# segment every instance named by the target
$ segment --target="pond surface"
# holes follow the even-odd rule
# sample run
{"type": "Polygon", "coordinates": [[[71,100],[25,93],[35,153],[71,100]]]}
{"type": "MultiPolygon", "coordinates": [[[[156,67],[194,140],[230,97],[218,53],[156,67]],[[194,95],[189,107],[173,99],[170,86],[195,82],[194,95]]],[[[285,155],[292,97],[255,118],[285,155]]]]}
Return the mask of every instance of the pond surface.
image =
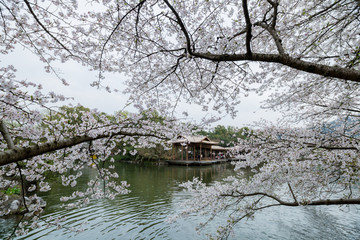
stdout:
{"type": "MultiPolygon", "coordinates": [[[[204,216],[193,216],[170,223],[166,222],[167,217],[181,211],[180,204],[191,196],[178,187],[178,183],[193,179],[193,177],[199,177],[208,183],[214,182],[232,174],[234,169],[230,164],[226,164],[198,167],[170,166],[140,165],[121,163],[116,167],[122,180],[126,180],[130,185],[131,194],[118,197],[112,201],[107,200],[93,201],[85,208],[73,210],[66,210],[60,207],[59,197],[70,193],[73,189],[65,188],[58,184],[52,191],[43,196],[48,204],[44,216],[67,216],[66,224],[67,228],[79,226],[82,222],[87,222],[83,227],[85,231],[78,234],[65,229],[57,230],[53,228],[40,228],[32,231],[26,236],[18,239],[76,239],[83,240],[100,239],[104,240],[113,239],[206,239],[206,233],[215,233],[217,224],[226,219],[221,217],[206,228],[204,232],[198,234],[195,229],[197,224],[205,220],[204,216]]],[[[228,239],[360,239],[360,206],[344,207],[330,206],[312,207],[308,206],[295,208],[287,207],[270,208],[256,214],[254,219],[239,223],[236,227],[235,233],[228,239]]],[[[10,233],[17,220],[13,217],[6,219],[0,219],[0,240],[10,233]]],[[[90,170],[84,174],[83,181],[79,181],[77,188],[80,190],[84,188],[88,178],[97,172],[90,170]]]]}

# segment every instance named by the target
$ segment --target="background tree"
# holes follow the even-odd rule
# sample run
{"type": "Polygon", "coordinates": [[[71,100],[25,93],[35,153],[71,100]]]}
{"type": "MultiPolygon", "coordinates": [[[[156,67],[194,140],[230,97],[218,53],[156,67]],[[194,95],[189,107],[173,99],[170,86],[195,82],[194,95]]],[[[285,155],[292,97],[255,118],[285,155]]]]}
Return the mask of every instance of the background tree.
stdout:
{"type": "Polygon", "coordinates": [[[213,141],[218,141],[220,146],[227,147],[232,147],[237,144],[238,144],[239,139],[245,139],[248,135],[250,132],[249,128],[246,127],[240,128],[229,126],[226,127],[222,125],[218,125],[214,128],[207,131],[203,130],[196,133],[200,135],[207,136],[213,141]]]}

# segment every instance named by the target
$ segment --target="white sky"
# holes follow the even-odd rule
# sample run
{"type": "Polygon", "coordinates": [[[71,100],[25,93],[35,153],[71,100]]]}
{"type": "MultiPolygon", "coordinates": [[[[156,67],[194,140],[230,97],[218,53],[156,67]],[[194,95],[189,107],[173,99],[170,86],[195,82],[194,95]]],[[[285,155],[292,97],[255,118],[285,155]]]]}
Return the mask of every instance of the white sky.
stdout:
{"type": "MultiPolygon", "coordinates": [[[[58,94],[62,94],[68,97],[74,97],[75,101],[70,102],[74,105],[80,104],[89,108],[96,108],[101,111],[111,114],[124,108],[128,95],[121,92],[124,88],[123,82],[125,78],[119,74],[108,74],[103,83],[119,90],[119,92],[108,93],[107,91],[89,86],[93,81],[97,80],[97,72],[91,71],[77,63],[71,62],[63,64],[58,63],[56,67],[61,71],[62,75],[70,85],[65,87],[58,78],[56,78],[54,74],[50,74],[45,72],[43,63],[38,60],[38,57],[26,50],[19,48],[14,52],[6,56],[1,55],[0,61],[2,66],[12,64],[18,69],[17,76],[18,79],[25,79],[29,81],[42,84],[45,92],[53,91],[58,94]]],[[[219,124],[227,126],[233,126],[237,127],[250,126],[256,121],[263,119],[275,122],[277,118],[281,117],[280,113],[276,113],[269,110],[260,109],[261,101],[265,100],[265,96],[258,96],[250,93],[249,97],[243,98],[241,103],[235,108],[239,111],[237,116],[234,120],[230,116],[226,116],[211,126],[215,126],[219,124]]],[[[189,118],[198,122],[209,112],[202,112],[200,107],[195,105],[182,105],[178,112],[181,113],[185,108],[189,114],[189,118]]],[[[125,110],[132,112],[136,111],[131,107],[127,107],[125,110]]],[[[215,116],[219,114],[213,112],[215,116]]],[[[179,117],[182,117],[179,113],[179,117]]]]}

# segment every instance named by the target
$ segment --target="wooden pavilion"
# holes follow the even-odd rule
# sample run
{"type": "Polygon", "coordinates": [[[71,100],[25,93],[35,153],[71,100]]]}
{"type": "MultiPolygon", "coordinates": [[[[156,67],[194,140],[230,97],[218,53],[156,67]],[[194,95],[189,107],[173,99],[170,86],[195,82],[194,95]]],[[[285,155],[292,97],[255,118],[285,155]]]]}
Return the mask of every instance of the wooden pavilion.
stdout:
{"type": "Polygon", "coordinates": [[[184,161],[188,162],[190,161],[195,162],[197,161],[202,162],[207,161],[211,162],[217,159],[226,159],[226,153],[228,149],[220,146],[217,146],[218,142],[211,141],[208,137],[202,136],[178,136],[176,140],[172,141],[172,161],[184,161]]]}

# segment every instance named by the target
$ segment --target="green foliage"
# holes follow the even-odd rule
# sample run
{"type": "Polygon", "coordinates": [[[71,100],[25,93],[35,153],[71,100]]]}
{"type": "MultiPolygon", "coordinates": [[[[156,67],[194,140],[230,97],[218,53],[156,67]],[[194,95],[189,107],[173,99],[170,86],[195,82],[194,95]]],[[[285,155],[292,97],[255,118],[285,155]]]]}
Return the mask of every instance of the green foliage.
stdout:
{"type": "MultiPolygon", "coordinates": [[[[120,150],[121,153],[112,157],[118,161],[132,161],[136,158],[146,159],[151,160],[163,159],[167,151],[160,145],[150,149],[139,149],[126,142],[118,141],[116,146],[113,152],[117,152],[120,150]],[[135,148],[138,153],[136,157],[130,154],[130,152],[134,152],[135,148]],[[123,154],[124,150],[127,153],[123,154]]],[[[70,125],[70,127],[65,128],[71,133],[75,133],[76,127],[82,123],[84,114],[91,112],[90,109],[79,105],[75,107],[64,106],[60,107],[59,112],[49,112],[46,117],[49,120],[59,120],[60,125],[70,125]]],[[[155,110],[146,110],[141,113],[142,117],[137,126],[140,128],[142,127],[142,121],[150,121],[156,123],[163,124],[166,118],[162,116],[155,110]]],[[[120,111],[113,115],[109,115],[101,112],[97,113],[92,113],[98,123],[102,123],[104,117],[114,123],[121,119],[127,119],[130,113],[124,111],[120,111]]],[[[45,122],[41,127],[48,128],[52,131],[52,127],[47,125],[45,122]]],[[[46,142],[46,139],[42,139],[43,142],[46,142]]]]}
{"type": "Polygon", "coordinates": [[[16,187],[8,188],[6,190],[2,190],[0,191],[7,195],[20,195],[21,193],[21,189],[15,186],[16,187]]]}
{"type": "Polygon", "coordinates": [[[115,150],[121,149],[124,150],[124,149],[126,150],[126,154],[124,155],[121,153],[117,155],[114,155],[113,158],[117,161],[130,161],[134,160],[134,156],[129,153],[135,149],[134,146],[130,145],[131,144],[127,144],[124,142],[118,142],[116,148],[115,146],[115,150]]]}
{"type": "MultiPolygon", "coordinates": [[[[152,148],[137,148],[125,142],[119,142],[117,145],[116,150],[121,149],[126,150],[126,154],[124,155],[121,153],[112,157],[117,161],[138,161],[140,158],[140,161],[145,160],[150,160],[150,161],[169,158],[168,153],[161,144],[157,144],[152,148]],[[129,154],[136,149],[137,152],[136,156],[129,154]]],[[[155,110],[146,110],[141,113],[142,119],[146,121],[149,120],[152,122],[163,124],[166,118],[162,116],[155,110]]],[[[126,117],[129,113],[124,112],[120,113],[126,117]]],[[[141,128],[141,122],[139,122],[138,127],[141,128]]]]}
{"type": "Polygon", "coordinates": [[[163,160],[172,158],[171,157],[171,152],[165,150],[163,146],[159,144],[157,144],[156,147],[150,148],[141,148],[137,149],[138,154],[141,159],[144,159],[152,161],[163,160]]]}
{"type": "Polygon", "coordinates": [[[221,125],[217,125],[214,129],[207,132],[207,131],[202,130],[197,132],[197,134],[207,136],[213,141],[219,141],[219,145],[224,147],[233,146],[238,140],[239,139],[246,139],[252,131],[249,128],[245,127],[239,129],[239,128],[234,127],[230,126],[226,127],[221,125]]]}
{"type": "Polygon", "coordinates": [[[141,113],[143,117],[143,119],[150,120],[153,122],[159,123],[163,123],[165,119],[166,118],[162,116],[155,110],[146,110],[141,113]]]}

